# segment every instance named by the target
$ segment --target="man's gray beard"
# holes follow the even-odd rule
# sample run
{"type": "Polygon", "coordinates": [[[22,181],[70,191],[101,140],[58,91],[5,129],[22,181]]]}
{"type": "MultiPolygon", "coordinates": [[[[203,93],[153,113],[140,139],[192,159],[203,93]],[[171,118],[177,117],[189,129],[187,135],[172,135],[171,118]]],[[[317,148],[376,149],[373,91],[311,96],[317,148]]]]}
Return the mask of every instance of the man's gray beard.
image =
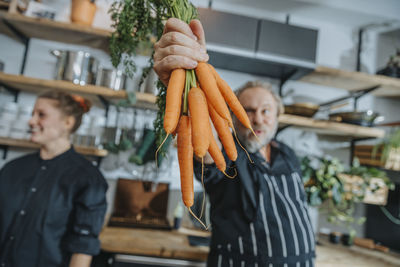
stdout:
{"type": "Polygon", "coordinates": [[[252,131],[246,130],[243,135],[237,132],[239,140],[244,146],[247,150],[247,151],[251,153],[255,153],[268,144],[274,137],[276,133],[278,125],[278,123],[276,123],[273,130],[267,133],[266,137],[264,139],[260,139],[259,142],[256,140],[252,141],[247,138],[248,134],[252,131]]]}

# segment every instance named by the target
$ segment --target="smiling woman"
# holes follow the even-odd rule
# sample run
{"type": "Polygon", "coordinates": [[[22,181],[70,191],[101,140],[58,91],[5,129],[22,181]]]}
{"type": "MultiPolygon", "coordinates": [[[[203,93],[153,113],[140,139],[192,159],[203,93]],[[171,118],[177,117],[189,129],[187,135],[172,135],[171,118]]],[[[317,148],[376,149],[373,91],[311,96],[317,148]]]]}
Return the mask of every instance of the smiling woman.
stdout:
{"type": "Polygon", "coordinates": [[[31,141],[32,141],[41,145],[41,156],[45,158],[50,158],[62,151],[65,151],[71,147],[69,139],[70,134],[77,130],[80,126],[83,114],[87,112],[91,107],[91,103],[87,100],[77,95],[71,95],[66,93],[49,91],[39,96],[35,104],[31,120],[30,118],[29,124],[31,131],[31,141]]]}
{"type": "Polygon", "coordinates": [[[77,130],[81,122],[82,115],[90,109],[90,102],[81,97],[61,92],[48,92],[38,96],[29,124],[31,131],[31,141],[40,145],[40,151],[8,162],[0,171],[0,266],[26,267],[35,266],[90,266],[91,256],[98,253],[100,247],[98,236],[102,226],[106,207],[105,193],[107,189],[107,185],[103,176],[90,162],[75,152],[69,140],[70,134],[77,130]]]}

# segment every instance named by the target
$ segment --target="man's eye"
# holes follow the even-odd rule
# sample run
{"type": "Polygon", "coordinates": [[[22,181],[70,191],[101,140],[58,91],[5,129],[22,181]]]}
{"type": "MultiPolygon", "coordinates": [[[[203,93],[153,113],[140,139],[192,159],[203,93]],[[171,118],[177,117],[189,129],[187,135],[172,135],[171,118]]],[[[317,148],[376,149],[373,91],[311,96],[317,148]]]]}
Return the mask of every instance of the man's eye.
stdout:
{"type": "Polygon", "coordinates": [[[268,109],[263,109],[262,112],[263,115],[269,115],[270,114],[270,110],[268,109]]]}

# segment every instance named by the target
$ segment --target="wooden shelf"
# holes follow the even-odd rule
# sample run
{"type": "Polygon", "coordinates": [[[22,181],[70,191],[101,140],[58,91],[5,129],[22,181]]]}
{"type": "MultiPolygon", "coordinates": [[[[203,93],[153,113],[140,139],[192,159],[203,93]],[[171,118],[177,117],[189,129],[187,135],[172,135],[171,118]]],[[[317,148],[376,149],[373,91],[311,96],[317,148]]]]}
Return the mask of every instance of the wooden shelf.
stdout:
{"type": "MultiPolygon", "coordinates": [[[[60,42],[79,45],[83,45],[108,51],[109,43],[109,38],[111,35],[111,31],[71,23],[59,22],[47,19],[33,18],[18,14],[4,12],[0,12],[0,16],[3,21],[3,24],[6,23],[10,25],[22,35],[28,38],[35,38],[60,42]]],[[[10,35],[15,39],[15,35],[10,32],[12,31],[6,31],[5,34],[10,35]]]]}
{"type": "Polygon", "coordinates": [[[334,136],[340,136],[358,138],[380,138],[384,137],[385,131],[380,129],[368,127],[364,127],[356,125],[351,124],[341,123],[324,120],[317,120],[310,118],[299,116],[286,114],[282,114],[279,118],[279,126],[282,127],[289,125],[295,126],[295,127],[313,131],[320,134],[334,136]]]}
{"type": "MultiPolygon", "coordinates": [[[[22,139],[17,139],[2,137],[0,137],[0,145],[2,145],[14,147],[18,147],[32,149],[39,149],[40,146],[28,140],[22,139]]],[[[94,147],[74,146],[74,149],[79,153],[83,155],[94,156],[99,157],[103,157],[107,156],[108,152],[107,150],[102,149],[98,149],[94,147]]]]}
{"type": "Polygon", "coordinates": [[[379,88],[372,92],[373,95],[383,97],[393,97],[400,98],[400,79],[381,75],[375,75],[359,72],[354,72],[319,66],[311,73],[301,78],[299,81],[331,87],[345,89],[351,91],[361,90],[375,86],[379,86],[379,88]]]}
{"type": "Polygon", "coordinates": [[[7,10],[9,8],[10,4],[9,2],[2,1],[0,0],[0,9],[4,9],[7,10]]]}
{"type": "MultiPolygon", "coordinates": [[[[57,90],[86,95],[96,95],[104,97],[108,99],[123,99],[127,97],[127,93],[123,90],[117,91],[104,87],[97,86],[93,85],[89,85],[81,86],[68,81],[58,80],[47,80],[28,77],[20,75],[7,74],[0,72],[0,84],[7,86],[14,89],[25,91],[38,92],[49,90],[57,90]]],[[[155,105],[156,100],[156,95],[142,93],[136,92],[136,98],[139,104],[155,105]]]]}

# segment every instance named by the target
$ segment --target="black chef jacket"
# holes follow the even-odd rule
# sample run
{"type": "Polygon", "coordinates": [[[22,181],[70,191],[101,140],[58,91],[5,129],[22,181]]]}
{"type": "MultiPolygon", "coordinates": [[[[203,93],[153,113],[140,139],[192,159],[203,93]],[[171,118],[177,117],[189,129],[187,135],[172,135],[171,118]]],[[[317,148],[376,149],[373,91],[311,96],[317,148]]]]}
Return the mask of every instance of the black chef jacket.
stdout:
{"type": "MultiPolygon", "coordinates": [[[[210,198],[211,210],[212,235],[208,260],[208,267],[234,266],[269,267],[310,267],[314,266],[315,248],[314,234],[309,217],[304,190],[301,178],[300,166],[294,152],[284,144],[274,140],[271,144],[271,161],[269,165],[259,152],[250,155],[254,163],[250,162],[242,149],[237,147],[238,157],[235,163],[231,162],[224,153],[229,171],[232,175],[233,166],[237,171],[237,177],[232,179],[226,177],[213,165],[206,165],[204,180],[206,190],[210,198]]],[[[201,165],[196,161],[195,166],[196,179],[201,179],[201,165]]]]}
{"type": "Polygon", "coordinates": [[[38,153],[27,155],[7,163],[0,171],[0,266],[21,267],[43,267],[68,266],[70,257],[74,253],[80,253],[93,255],[99,252],[100,246],[98,235],[101,229],[106,208],[106,197],[107,184],[101,173],[87,160],[72,149],[50,160],[42,160],[38,153]]]}

